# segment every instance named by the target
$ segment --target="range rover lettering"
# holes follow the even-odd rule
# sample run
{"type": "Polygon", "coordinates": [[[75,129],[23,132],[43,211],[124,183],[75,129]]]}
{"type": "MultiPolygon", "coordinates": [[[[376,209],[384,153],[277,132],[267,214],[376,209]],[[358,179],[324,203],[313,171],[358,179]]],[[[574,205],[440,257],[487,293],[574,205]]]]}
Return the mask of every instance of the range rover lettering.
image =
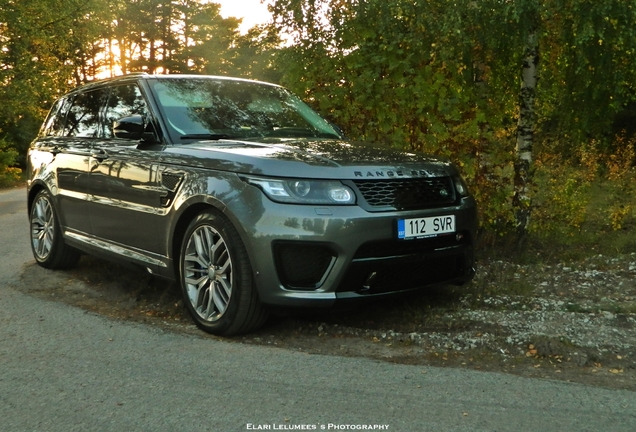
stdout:
{"type": "Polygon", "coordinates": [[[473,250],[477,224],[476,205],[456,167],[449,161],[421,154],[347,141],[339,130],[287,90],[277,85],[242,79],[206,76],[134,74],[87,84],[61,97],[53,106],[28,153],[28,202],[31,244],[35,259],[43,268],[60,269],[75,265],[82,252],[143,266],[148,272],[178,281],[190,316],[202,330],[221,336],[251,331],[262,325],[273,307],[330,307],[340,303],[392,295],[441,284],[464,284],[474,276],[473,250]]]}

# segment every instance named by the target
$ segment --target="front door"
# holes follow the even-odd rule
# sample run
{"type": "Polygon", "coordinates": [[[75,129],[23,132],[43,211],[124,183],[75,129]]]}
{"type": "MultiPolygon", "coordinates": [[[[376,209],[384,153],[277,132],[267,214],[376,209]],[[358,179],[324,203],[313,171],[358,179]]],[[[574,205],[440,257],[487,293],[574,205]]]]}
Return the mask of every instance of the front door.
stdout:
{"type": "Polygon", "coordinates": [[[138,141],[115,138],[112,126],[115,121],[128,116],[140,115],[147,119],[148,114],[143,96],[137,85],[132,83],[112,87],[104,114],[104,123],[103,138],[95,141],[89,165],[92,202],[90,216],[93,235],[98,239],[106,240],[128,248],[121,253],[159,253],[159,239],[153,235],[165,210],[160,199],[168,193],[160,184],[158,170],[158,151],[149,149],[138,141]]]}
{"type": "Polygon", "coordinates": [[[108,240],[143,251],[159,253],[159,239],[153,234],[157,228],[164,209],[161,205],[161,198],[167,194],[158,181],[158,166],[155,162],[155,152],[138,149],[138,144],[123,140],[113,140],[107,143],[103,142],[96,145],[90,163],[91,188],[92,202],[90,215],[93,234],[99,238],[108,240]]]}

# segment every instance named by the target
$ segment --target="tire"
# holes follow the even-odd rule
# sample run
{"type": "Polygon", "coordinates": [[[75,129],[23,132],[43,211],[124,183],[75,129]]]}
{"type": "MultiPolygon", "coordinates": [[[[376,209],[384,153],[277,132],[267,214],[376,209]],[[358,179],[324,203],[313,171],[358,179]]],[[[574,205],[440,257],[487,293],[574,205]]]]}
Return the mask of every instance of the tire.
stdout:
{"type": "Polygon", "coordinates": [[[221,336],[229,336],[252,331],[263,325],[268,315],[267,311],[261,303],[254,285],[251,265],[245,248],[235,228],[221,213],[213,210],[201,212],[189,225],[183,240],[180,256],[180,282],[185,305],[197,326],[208,333],[221,336]]]}
{"type": "Polygon", "coordinates": [[[46,190],[42,190],[36,196],[31,207],[29,218],[30,224],[31,247],[35,260],[40,266],[51,269],[66,269],[74,266],[80,258],[80,252],[74,248],[65,243],[54,206],[50,195],[46,190]]]}

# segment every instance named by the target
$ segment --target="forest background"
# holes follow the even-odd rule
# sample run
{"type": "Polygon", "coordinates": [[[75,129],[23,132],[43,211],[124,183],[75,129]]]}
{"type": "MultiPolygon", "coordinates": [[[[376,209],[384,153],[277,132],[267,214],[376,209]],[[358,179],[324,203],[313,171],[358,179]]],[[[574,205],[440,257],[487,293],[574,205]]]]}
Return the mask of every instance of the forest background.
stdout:
{"type": "Polygon", "coordinates": [[[26,150],[53,101],[71,88],[96,79],[141,71],[151,73],[199,73],[245,77],[282,84],[298,94],[354,140],[370,141],[410,151],[422,151],[448,157],[459,165],[479,203],[482,241],[486,244],[542,245],[554,250],[636,252],[636,237],[630,234],[634,226],[636,115],[636,0],[267,0],[273,21],[240,34],[238,18],[222,18],[219,5],[205,0],[0,0],[0,186],[16,182],[24,168],[26,150]]]}

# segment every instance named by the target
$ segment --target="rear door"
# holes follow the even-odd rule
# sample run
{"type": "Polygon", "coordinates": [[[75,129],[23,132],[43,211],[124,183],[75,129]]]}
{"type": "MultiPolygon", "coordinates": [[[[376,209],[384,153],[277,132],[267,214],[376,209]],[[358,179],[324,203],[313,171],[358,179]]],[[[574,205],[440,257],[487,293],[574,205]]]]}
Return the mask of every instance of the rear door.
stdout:
{"type": "MultiPolygon", "coordinates": [[[[32,163],[46,156],[50,162],[49,170],[53,175],[44,179],[55,199],[61,225],[64,231],[70,230],[85,233],[90,233],[89,202],[89,162],[92,152],[92,141],[99,133],[99,114],[104,98],[104,91],[96,90],[69,96],[60,100],[52,110],[45,124],[42,138],[36,142],[33,150],[34,154],[30,155],[32,163]]],[[[39,168],[35,162],[34,169],[39,168]]]]}

